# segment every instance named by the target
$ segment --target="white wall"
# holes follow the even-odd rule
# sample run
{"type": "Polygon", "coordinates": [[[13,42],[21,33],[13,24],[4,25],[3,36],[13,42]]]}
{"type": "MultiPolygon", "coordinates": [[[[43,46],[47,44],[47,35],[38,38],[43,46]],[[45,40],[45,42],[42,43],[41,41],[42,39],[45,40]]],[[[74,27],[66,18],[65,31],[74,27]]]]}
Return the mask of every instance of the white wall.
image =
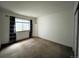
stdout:
{"type": "Polygon", "coordinates": [[[35,20],[33,20],[33,36],[38,36],[38,28],[37,23],[37,19],[35,20]]]}
{"type": "MultiPolygon", "coordinates": [[[[74,6],[74,16],[75,14],[74,18],[74,42],[73,40],[74,48],[73,46],[74,53],[74,57],[78,57],[76,56],[76,52],[77,48],[76,50],[77,46],[77,27],[78,15],[78,11],[75,15],[76,10],[78,3],[79,2],[75,1],[74,6]]],[[[78,47],[78,49],[79,49],[79,48],[78,47]]],[[[78,52],[79,54],[79,51],[78,52]]],[[[79,56],[79,55],[78,54],[78,56],[79,56]]]]}
{"type": "Polygon", "coordinates": [[[78,22],[77,24],[78,18],[78,13],[76,13],[75,18],[75,25],[74,29],[75,27],[74,32],[74,54],[76,58],[76,52],[77,48],[76,50],[77,46],[77,26],[78,22]]]}
{"type": "Polygon", "coordinates": [[[63,11],[49,15],[41,17],[39,17],[37,23],[38,21],[38,36],[42,38],[44,38],[48,40],[56,42],[67,46],[73,47],[73,35],[74,23],[73,10],[65,10],[67,11],[63,11]]]}
{"type": "Polygon", "coordinates": [[[74,43],[73,41],[74,45],[74,49],[73,47],[74,50],[74,54],[76,58],[76,54],[77,42],[77,26],[78,16],[78,12],[75,16],[75,22],[74,33],[74,43]]]}
{"type": "Polygon", "coordinates": [[[16,39],[19,40],[24,39],[29,37],[29,31],[25,31],[21,32],[17,32],[16,35],[16,39]]]}
{"type": "Polygon", "coordinates": [[[9,17],[6,17],[2,12],[1,17],[1,27],[0,28],[2,29],[1,32],[1,37],[2,37],[1,41],[2,45],[4,43],[8,43],[9,41],[9,17]]]}
{"type": "Polygon", "coordinates": [[[1,27],[2,23],[1,16],[1,12],[0,14],[0,47],[1,49],[1,45],[2,33],[2,28],[1,27]]]}

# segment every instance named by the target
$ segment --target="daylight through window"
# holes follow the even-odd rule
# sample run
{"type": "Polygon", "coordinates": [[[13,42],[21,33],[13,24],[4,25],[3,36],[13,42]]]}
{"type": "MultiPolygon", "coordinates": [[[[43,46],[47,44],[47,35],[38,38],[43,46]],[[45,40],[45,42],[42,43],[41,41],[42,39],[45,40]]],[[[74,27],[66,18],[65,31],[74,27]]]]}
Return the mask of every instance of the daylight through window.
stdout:
{"type": "Polygon", "coordinates": [[[30,30],[30,21],[28,20],[17,18],[15,18],[16,26],[15,25],[16,29],[16,32],[21,31],[25,31],[30,30]]]}

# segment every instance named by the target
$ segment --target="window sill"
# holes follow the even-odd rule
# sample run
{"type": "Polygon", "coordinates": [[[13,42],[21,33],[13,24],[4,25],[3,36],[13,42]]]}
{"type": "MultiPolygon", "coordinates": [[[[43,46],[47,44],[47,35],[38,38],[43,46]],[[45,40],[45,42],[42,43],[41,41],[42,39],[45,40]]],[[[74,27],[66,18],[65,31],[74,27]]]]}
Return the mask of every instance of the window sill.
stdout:
{"type": "Polygon", "coordinates": [[[15,33],[22,32],[30,32],[30,30],[27,30],[23,31],[18,31],[15,33]]]}

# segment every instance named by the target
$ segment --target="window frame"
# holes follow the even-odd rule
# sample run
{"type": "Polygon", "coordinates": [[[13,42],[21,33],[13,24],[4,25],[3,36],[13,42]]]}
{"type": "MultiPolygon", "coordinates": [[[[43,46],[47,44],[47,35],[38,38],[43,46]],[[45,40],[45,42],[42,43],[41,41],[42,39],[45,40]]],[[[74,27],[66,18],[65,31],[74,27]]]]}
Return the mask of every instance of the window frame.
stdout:
{"type": "MultiPolygon", "coordinates": [[[[21,20],[21,19],[22,18],[15,18],[15,29],[16,32],[21,32],[30,31],[30,20],[26,20],[28,21],[29,22],[25,22],[17,21],[16,20],[19,19],[21,20]],[[16,23],[21,23],[22,25],[22,31],[17,31],[16,30],[16,23]],[[23,30],[23,24],[25,23],[29,23],[29,30],[25,29],[27,30],[23,30]]],[[[22,20],[25,20],[27,19],[23,19],[22,20]]]]}

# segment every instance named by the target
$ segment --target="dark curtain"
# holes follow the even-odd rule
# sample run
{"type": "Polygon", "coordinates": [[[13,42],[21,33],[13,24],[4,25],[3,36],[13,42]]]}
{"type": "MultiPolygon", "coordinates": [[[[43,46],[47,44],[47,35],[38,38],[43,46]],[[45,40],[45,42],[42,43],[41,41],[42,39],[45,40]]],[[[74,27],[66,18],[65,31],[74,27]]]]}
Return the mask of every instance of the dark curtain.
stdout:
{"type": "Polygon", "coordinates": [[[12,43],[16,41],[16,36],[15,25],[15,17],[11,16],[10,17],[10,40],[9,38],[10,43],[12,43]]]}
{"type": "Polygon", "coordinates": [[[30,27],[29,38],[32,38],[32,32],[33,24],[31,19],[30,22],[30,27]]]}

